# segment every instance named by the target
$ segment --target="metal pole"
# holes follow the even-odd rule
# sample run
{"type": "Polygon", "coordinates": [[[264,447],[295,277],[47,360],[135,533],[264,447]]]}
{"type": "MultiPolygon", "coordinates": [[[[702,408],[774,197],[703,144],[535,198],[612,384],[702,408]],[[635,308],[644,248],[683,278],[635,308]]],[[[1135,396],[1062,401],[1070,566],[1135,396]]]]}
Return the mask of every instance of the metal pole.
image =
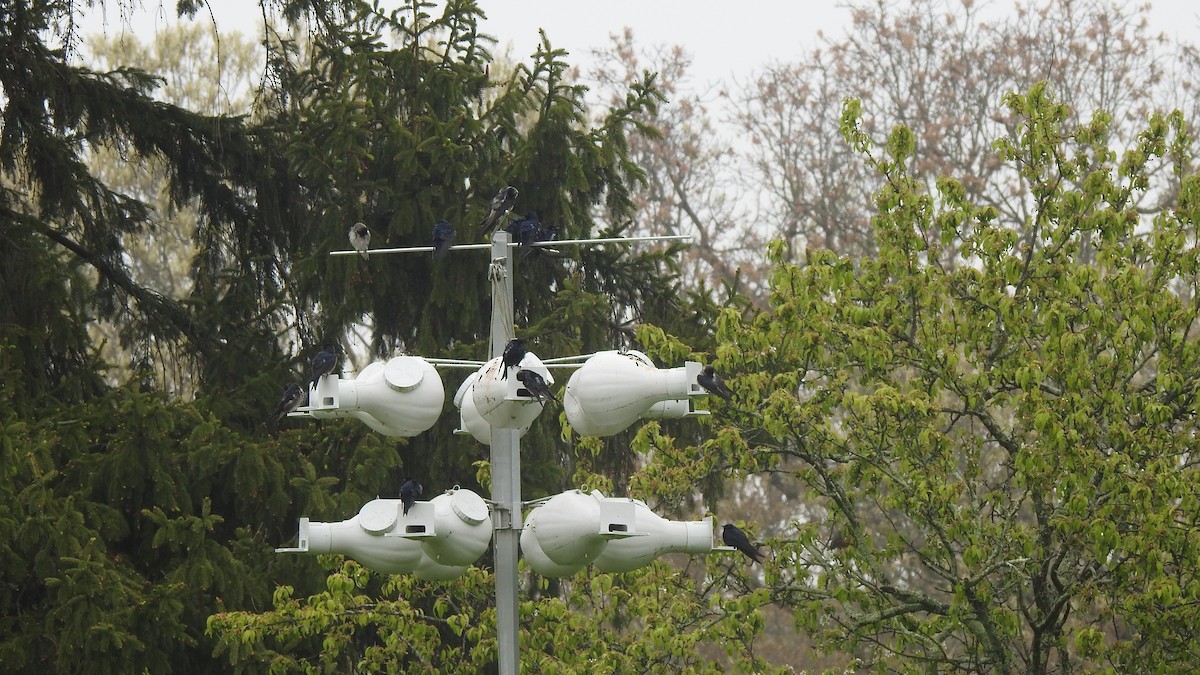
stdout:
{"type": "MultiPolygon", "coordinates": [[[[519,437],[517,430],[492,427],[490,454],[492,481],[492,499],[496,504],[494,515],[495,590],[497,610],[498,663],[500,675],[519,675],[519,659],[518,549],[521,526],[521,499],[519,437]]],[[[492,284],[491,358],[501,354],[504,347],[514,336],[513,283],[513,260],[507,232],[497,231],[492,236],[491,261],[488,274],[492,284]]]]}

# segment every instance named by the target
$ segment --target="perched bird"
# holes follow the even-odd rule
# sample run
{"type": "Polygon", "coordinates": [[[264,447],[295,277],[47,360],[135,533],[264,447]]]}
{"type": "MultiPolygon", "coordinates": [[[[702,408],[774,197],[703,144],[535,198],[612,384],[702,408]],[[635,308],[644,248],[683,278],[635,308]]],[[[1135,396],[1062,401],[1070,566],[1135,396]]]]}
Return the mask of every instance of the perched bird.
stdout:
{"type": "Polygon", "coordinates": [[[559,226],[552,225],[539,229],[537,240],[539,242],[550,242],[558,240],[559,230],[559,226]]]}
{"type": "Polygon", "coordinates": [[[756,547],[752,545],[747,535],[740,529],[731,523],[728,523],[723,526],[722,535],[722,540],[726,545],[731,546],[742,552],[754,562],[762,563],[762,558],[761,554],[756,547]]]}
{"type": "Polygon", "coordinates": [[[321,378],[332,373],[337,365],[337,356],[335,347],[332,345],[326,345],[323,350],[317,353],[312,359],[311,364],[312,379],[309,388],[312,389],[321,378]]]}
{"type": "Polygon", "coordinates": [[[697,383],[703,388],[709,392],[717,395],[727,401],[731,399],[732,395],[732,391],[725,385],[721,377],[717,374],[712,366],[709,365],[704,367],[701,373],[697,378],[697,383]]]}
{"type": "Polygon", "coordinates": [[[414,479],[409,478],[401,485],[399,494],[403,505],[402,515],[407,515],[411,507],[422,494],[423,490],[423,486],[414,479]]]}
{"type": "Polygon", "coordinates": [[[513,221],[506,229],[512,236],[512,240],[519,244],[518,251],[522,259],[528,256],[532,249],[530,245],[538,240],[540,229],[540,222],[536,211],[528,211],[524,218],[513,221]]]}
{"type": "Polygon", "coordinates": [[[308,397],[307,392],[296,383],[291,383],[285,389],[272,417],[273,420],[278,420],[284,417],[289,413],[306,404],[308,397]]]}
{"type": "Polygon", "coordinates": [[[449,249],[452,243],[455,233],[453,228],[449,222],[445,220],[439,220],[434,226],[432,232],[432,239],[434,248],[433,257],[435,261],[441,259],[449,249]]]}
{"type": "MultiPolygon", "coordinates": [[[[535,241],[539,243],[552,242],[557,240],[559,235],[559,227],[554,225],[543,227],[539,227],[535,241]]],[[[559,250],[544,246],[529,246],[524,255],[531,255],[555,257],[561,257],[559,250]]]]}
{"type": "Polygon", "coordinates": [[[516,378],[523,384],[525,388],[535,399],[544,404],[546,399],[553,400],[555,399],[545,380],[540,374],[534,371],[525,369],[521,369],[516,374],[516,378]]]}
{"type": "Polygon", "coordinates": [[[503,367],[501,379],[506,379],[509,368],[518,367],[527,352],[526,346],[523,340],[519,338],[515,338],[505,345],[502,355],[502,363],[503,367]]]}
{"type": "Polygon", "coordinates": [[[518,190],[512,186],[507,186],[502,189],[493,197],[489,213],[480,224],[480,236],[490,233],[496,226],[502,216],[506,213],[511,210],[518,195],[518,190]]]}
{"type": "Polygon", "coordinates": [[[349,230],[349,240],[353,249],[359,252],[360,256],[364,259],[368,259],[367,251],[369,246],[371,236],[370,232],[365,224],[361,222],[356,222],[349,230]]]}
{"type": "Polygon", "coordinates": [[[828,549],[836,551],[845,549],[849,547],[853,544],[853,537],[841,531],[834,531],[831,535],[828,545],[828,549]]]}

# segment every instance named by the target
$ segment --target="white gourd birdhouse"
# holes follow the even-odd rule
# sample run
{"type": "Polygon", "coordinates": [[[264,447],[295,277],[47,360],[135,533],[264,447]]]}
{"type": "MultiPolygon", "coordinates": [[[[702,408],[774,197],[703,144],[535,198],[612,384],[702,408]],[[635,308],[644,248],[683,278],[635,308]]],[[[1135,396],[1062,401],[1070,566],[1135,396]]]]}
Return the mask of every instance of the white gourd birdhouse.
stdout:
{"type": "Polygon", "coordinates": [[[707,393],[695,382],[701,370],[701,363],[688,361],[682,368],[658,369],[644,353],[636,351],[607,351],[595,353],[568,380],[563,402],[568,421],[576,432],[584,436],[610,436],[622,431],[641,418],[675,418],[703,414],[707,411],[692,411],[689,398],[707,393]]]}
{"type": "Polygon", "coordinates": [[[492,532],[489,507],[483,499],[469,489],[455,489],[436,496],[430,501],[416,501],[405,515],[401,499],[378,498],[364,505],[358,514],[347,520],[334,523],[311,522],[308,518],[300,518],[297,547],[276,549],[277,553],[344,554],[373,570],[384,573],[412,573],[426,580],[444,580],[458,577],[488,548],[492,532]]]}
{"type": "Polygon", "coordinates": [[[440,416],[445,398],[445,391],[441,380],[434,367],[422,358],[404,355],[392,358],[385,363],[375,362],[367,366],[354,379],[343,379],[335,374],[322,377],[309,393],[309,405],[298,409],[292,415],[319,418],[357,417],[375,431],[390,436],[413,437],[431,428],[440,416]]]}
{"type": "Polygon", "coordinates": [[[671,552],[706,553],[713,549],[713,526],[711,517],[692,522],[672,521],[657,516],[640,500],[607,497],[596,491],[590,493],[574,490],[556,495],[532,510],[526,518],[520,539],[521,549],[531,568],[543,576],[562,577],[573,575],[588,564],[594,564],[603,571],[627,571],[644,566],[660,555],[671,552]]]}

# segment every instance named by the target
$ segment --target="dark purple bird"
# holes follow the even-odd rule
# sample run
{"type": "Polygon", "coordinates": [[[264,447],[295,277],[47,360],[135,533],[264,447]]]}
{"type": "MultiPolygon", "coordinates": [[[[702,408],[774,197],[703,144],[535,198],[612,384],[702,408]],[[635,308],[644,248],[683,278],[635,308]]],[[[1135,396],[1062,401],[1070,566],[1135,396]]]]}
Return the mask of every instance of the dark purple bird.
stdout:
{"type": "MultiPolygon", "coordinates": [[[[539,226],[534,243],[548,243],[556,241],[559,235],[559,227],[554,225],[543,227],[539,226]]],[[[522,256],[537,256],[560,257],[561,253],[557,250],[547,246],[528,245],[522,256]]]]}
{"type": "Polygon", "coordinates": [[[403,506],[402,514],[406,516],[411,507],[422,494],[423,490],[423,486],[414,479],[408,479],[401,485],[399,493],[403,506]]]}
{"type": "Polygon", "coordinates": [[[715,371],[713,367],[709,365],[704,367],[701,373],[697,378],[697,383],[703,388],[709,392],[719,396],[727,401],[731,399],[733,393],[724,383],[722,379],[715,371]]]}
{"type": "Polygon", "coordinates": [[[742,552],[754,562],[762,562],[761,554],[754,545],[752,545],[747,535],[741,530],[730,522],[724,525],[722,532],[722,540],[726,545],[731,546],[742,552]]]}
{"type": "Polygon", "coordinates": [[[455,233],[453,228],[449,222],[445,220],[440,220],[435,223],[432,232],[432,237],[434,249],[433,256],[434,261],[439,260],[444,256],[451,246],[455,233]]]}
{"type": "Polygon", "coordinates": [[[501,379],[507,379],[508,369],[519,366],[527,353],[526,345],[522,339],[515,338],[508,342],[503,351],[502,356],[502,370],[501,379]]]}
{"type": "Polygon", "coordinates": [[[534,371],[525,369],[521,369],[516,373],[516,377],[524,386],[531,396],[543,404],[548,400],[555,400],[553,395],[548,385],[543,377],[538,373],[534,371]]]}
{"type": "Polygon", "coordinates": [[[309,387],[311,389],[316,386],[317,382],[323,377],[332,373],[337,365],[337,359],[336,350],[333,345],[326,345],[323,350],[314,356],[311,363],[312,378],[309,387]]]}
{"type": "Polygon", "coordinates": [[[559,226],[552,225],[539,229],[537,240],[539,242],[552,242],[558,240],[559,230],[559,226]]]}
{"type": "Polygon", "coordinates": [[[506,186],[495,195],[492,200],[489,213],[483,220],[480,225],[480,236],[490,233],[495,228],[502,216],[512,209],[518,194],[518,190],[512,186],[506,186]]]}
{"type": "Polygon", "coordinates": [[[289,413],[306,404],[308,399],[308,394],[301,386],[295,383],[291,383],[284,390],[279,403],[276,408],[272,418],[274,420],[278,420],[284,417],[289,413]]]}
{"type": "Polygon", "coordinates": [[[528,256],[532,249],[530,245],[537,241],[541,230],[538,215],[534,210],[526,213],[525,217],[514,221],[505,228],[512,236],[512,240],[519,244],[518,251],[519,257],[523,259],[528,256]]]}

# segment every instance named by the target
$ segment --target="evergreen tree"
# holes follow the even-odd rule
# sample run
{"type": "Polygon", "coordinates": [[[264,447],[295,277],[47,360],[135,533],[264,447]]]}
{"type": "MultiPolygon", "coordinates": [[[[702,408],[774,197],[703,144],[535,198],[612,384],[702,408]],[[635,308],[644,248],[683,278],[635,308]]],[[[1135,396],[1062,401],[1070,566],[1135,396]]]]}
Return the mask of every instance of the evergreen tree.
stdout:
{"type": "MultiPolygon", "coordinates": [[[[155,73],[162,80],[152,93],[160,100],[204,114],[247,115],[256,89],[250,79],[260,68],[262,56],[254,43],[237,32],[216,37],[208,25],[183,22],[156,30],[153,41],[142,44],[134,34],[122,32],[112,37],[88,36],[83,47],[93,68],[132,67],[155,73]]],[[[131,157],[127,149],[116,144],[89,146],[86,159],[95,176],[116,191],[145,202],[149,208],[147,226],[122,235],[121,243],[132,280],[175,301],[186,300],[191,290],[191,263],[196,251],[193,235],[200,217],[193,201],[173,208],[164,171],[154,157],[131,157]]],[[[109,364],[108,381],[127,379],[129,369],[140,369],[139,375],[173,396],[186,399],[194,397],[196,373],[189,345],[177,341],[162,343],[152,334],[142,340],[122,339],[123,331],[129,337],[123,314],[112,321],[98,320],[90,327],[93,339],[102,343],[100,354],[109,364]]]]}
{"type": "MultiPolygon", "coordinates": [[[[419,475],[430,490],[472,482],[472,464],[483,448],[450,434],[454,415],[411,442],[382,437],[353,422],[301,425],[288,420],[277,436],[264,424],[284,383],[297,377],[316,346],[330,341],[365,332],[369,359],[399,352],[485,358],[489,305],[484,262],[456,253],[435,267],[427,257],[331,257],[352,221],[368,222],[377,246],[426,245],[433,221],[447,217],[468,237],[498,186],[517,184],[528,205],[569,237],[619,231],[628,214],[628,187],[640,174],[624,153],[634,113],[657,103],[650,80],[635,83],[626,102],[593,126],[586,118],[581,88],[568,82],[562,53],[545,44],[530,64],[493,80],[475,5],[451,1],[438,19],[420,2],[387,16],[360,2],[279,4],[284,20],[315,19],[304,49],[289,40],[270,44],[268,80],[253,118],[201,114],[153,98],[158,78],[124,65],[101,73],[71,64],[73,3],[0,2],[0,87],[0,241],[0,463],[8,480],[0,484],[1,660],[8,672],[220,672],[228,667],[205,623],[214,612],[267,606],[276,583],[286,582],[303,598],[325,583],[313,559],[276,556],[271,549],[293,536],[297,516],[341,520],[375,495],[393,492],[404,475],[419,475]],[[182,300],[147,286],[130,268],[128,243],[151,234],[162,215],[141,194],[105,181],[85,161],[96,148],[113,148],[130,162],[162,170],[170,209],[195,208],[194,255],[182,300]],[[86,328],[95,319],[112,322],[135,363],[112,383],[86,328]],[[194,401],[172,400],[152,375],[172,366],[152,360],[175,352],[193,361],[194,401]]],[[[523,260],[517,290],[518,335],[539,337],[534,350],[548,357],[618,345],[618,325],[631,317],[671,325],[679,306],[667,253],[565,248],[562,257],[523,260]]],[[[527,446],[528,494],[558,491],[574,470],[562,465],[552,422],[536,430],[527,446]]],[[[377,596],[414,581],[371,577],[368,586],[377,596]]],[[[352,635],[358,653],[375,654],[371,629],[352,635]]],[[[490,601],[461,594],[454,601],[482,615],[490,601]]],[[[287,645],[290,650],[320,650],[325,633],[287,645]]],[[[424,617],[437,615],[431,600],[418,606],[424,617]]]]}
{"type": "MultiPolygon", "coordinates": [[[[636,114],[658,103],[651,76],[632,84],[623,105],[612,108],[595,126],[589,122],[583,88],[570,82],[563,53],[544,41],[530,64],[518,64],[503,78],[492,73],[488,39],[479,35],[480,10],[471,2],[451,2],[435,17],[427,2],[386,15],[364,4],[342,22],[330,23],[305,46],[283,41],[273,52],[270,90],[262,103],[259,128],[264,145],[277,149],[297,181],[292,194],[272,207],[286,214],[287,226],[271,236],[283,248],[280,261],[298,349],[292,357],[298,370],[321,344],[340,339],[352,360],[377,360],[405,351],[424,356],[487,359],[491,306],[487,251],[455,252],[436,263],[428,254],[357,257],[328,256],[328,251],[347,248],[347,229],[357,221],[370,227],[372,247],[428,246],[434,222],[445,218],[456,227],[458,244],[484,241],[477,229],[498,189],[511,184],[520,190],[514,212],[537,211],[542,224],[558,226],[560,239],[621,233],[630,212],[629,189],[642,173],[626,156],[626,134],[637,130],[636,114]]],[[[545,358],[579,354],[622,345],[621,325],[631,316],[661,320],[682,306],[667,251],[566,246],[556,255],[532,255],[518,261],[515,276],[516,335],[530,339],[531,350],[545,358]]],[[[458,419],[450,403],[437,429],[409,441],[403,452],[406,473],[425,477],[427,486],[474,485],[464,470],[485,451],[472,440],[450,435],[458,419]]],[[[555,445],[558,431],[545,424],[526,443],[528,495],[546,494],[562,488],[570,476],[555,445]]],[[[453,392],[466,372],[445,372],[447,390],[453,392]]]]}

